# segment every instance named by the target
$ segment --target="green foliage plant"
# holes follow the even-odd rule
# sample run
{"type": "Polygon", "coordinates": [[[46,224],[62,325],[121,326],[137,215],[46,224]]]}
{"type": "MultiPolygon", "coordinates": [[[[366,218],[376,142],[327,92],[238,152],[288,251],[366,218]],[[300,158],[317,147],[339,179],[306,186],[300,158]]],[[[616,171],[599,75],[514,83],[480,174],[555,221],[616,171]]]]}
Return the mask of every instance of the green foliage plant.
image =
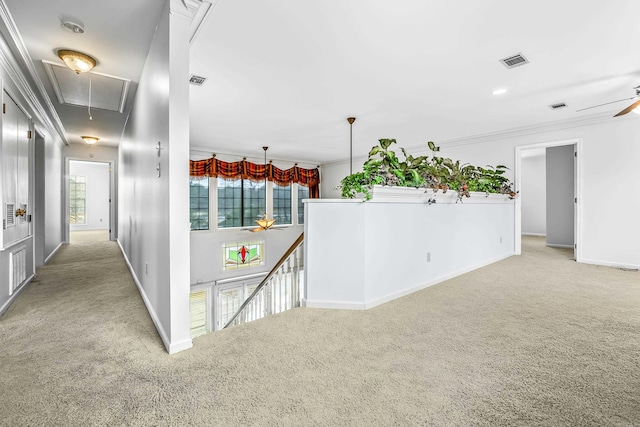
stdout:
{"type": "Polygon", "coordinates": [[[444,194],[450,189],[457,191],[459,200],[463,197],[470,197],[470,191],[478,191],[488,193],[509,194],[512,199],[516,195],[513,191],[511,182],[504,175],[508,168],[504,165],[480,167],[438,156],[440,149],[433,141],[426,143],[433,156],[421,156],[415,157],[401,148],[404,160],[399,159],[396,154],[390,147],[396,143],[396,139],[380,139],[378,144],[371,149],[361,171],[349,175],[342,179],[339,187],[342,198],[354,198],[361,193],[366,201],[371,199],[371,189],[376,185],[422,188],[431,189],[435,192],[442,190],[444,194]]]}

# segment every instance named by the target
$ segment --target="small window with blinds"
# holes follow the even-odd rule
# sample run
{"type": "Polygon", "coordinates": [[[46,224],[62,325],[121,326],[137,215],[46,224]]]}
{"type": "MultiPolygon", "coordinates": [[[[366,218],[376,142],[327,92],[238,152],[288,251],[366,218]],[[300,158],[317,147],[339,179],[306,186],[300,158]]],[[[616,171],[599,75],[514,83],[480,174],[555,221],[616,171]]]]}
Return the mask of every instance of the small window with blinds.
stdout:
{"type": "Polygon", "coordinates": [[[205,290],[195,291],[190,293],[190,336],[193,338],[209,333],[211,330],[208,313],[210,312],[209,301],[209,289],[203,289],[205,290]]]}

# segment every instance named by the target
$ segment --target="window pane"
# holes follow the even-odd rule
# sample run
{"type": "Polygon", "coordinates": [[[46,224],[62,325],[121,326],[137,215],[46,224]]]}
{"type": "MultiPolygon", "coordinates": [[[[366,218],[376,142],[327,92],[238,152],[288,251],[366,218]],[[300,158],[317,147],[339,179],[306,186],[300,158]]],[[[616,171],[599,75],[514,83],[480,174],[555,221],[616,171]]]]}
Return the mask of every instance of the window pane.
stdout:
{"type": "Polygon", "coordinates": [[[190,214],[191,230],[205,230],[209,229],[209,177],[190,177],[190,214]]]}
{"type": "Polygon", "coordinates": [[[309,188],[301,185],[298,185],[298,224],[304,224],[304,205],[303,200],[309,198],[309,188]]]}
{"type": "Polygon", "coordinates": [[[243,211],[242,226],[252,226],[258,218],[262,217],[266,211],[265,194],[265,181],[258,181],[258,182],[247,180],[243,180],[242,183],[244,211],[243,211]]]}
{"type": "Polygon", "coordinates": [[[239,179],[230,179],[218,178],[218,228],[238,227],[241,226],[239,219],[240,219],[238,212],[240,211],[242,201],[240,197],[235,197],[235,189],[240,187],[243,182],[239,179]]]}
{"type": "Polygon", "coordinates": [[[292,224],[291,213],[291,184],[284,186],[274,184],[273,191],[273,214],[276,224],[292,224]]]}
{"type": "Polygon", "coordinates": [[[85,224],[85,215],[84,211],[85,203],[85,192],[86,180],[84,176],[69,176],[69,212],[70,224],[85,224]]]}

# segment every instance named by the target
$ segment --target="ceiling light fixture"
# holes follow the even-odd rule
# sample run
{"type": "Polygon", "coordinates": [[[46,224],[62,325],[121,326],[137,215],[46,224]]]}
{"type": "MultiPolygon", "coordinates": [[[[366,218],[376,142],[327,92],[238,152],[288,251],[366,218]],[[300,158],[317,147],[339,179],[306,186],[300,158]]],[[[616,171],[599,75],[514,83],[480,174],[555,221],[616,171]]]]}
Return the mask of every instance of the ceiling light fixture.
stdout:
{"type": "Polygon", "coordinates": [[[272,218],[268,218],[267,211],[268,211],[267,202],[267,153],[268,147],[263,145],[264,155],[264,162],[265,186],[265,212],[262,218],[255,221],[258,226],[259,227],[249,230],[253,232],[265,231],[271,228],[275,224],[276,220],[272,218]]]}
{"type": "Polygon", "coordinates": [[[507,91],[507,89],[505,88],[499,88],[501,89],[497,89],[492,92],[493,95],[501,95],[506,93],[507,91]]]}
{"type": "Polygon", "coordinates": [[[58,53],[59,58],[63,60],[68,67],[78,74],[90,71],[92,69],[96,66],[96,60],[90,56],[73,50],[61,49],[58,53]]]}
{"type": "Polygon", "coordinates": [[[81,136],[84,142],[90,145],[92,145],[98,142],[99,140],[99,138],[91,136],[81,136]]]}

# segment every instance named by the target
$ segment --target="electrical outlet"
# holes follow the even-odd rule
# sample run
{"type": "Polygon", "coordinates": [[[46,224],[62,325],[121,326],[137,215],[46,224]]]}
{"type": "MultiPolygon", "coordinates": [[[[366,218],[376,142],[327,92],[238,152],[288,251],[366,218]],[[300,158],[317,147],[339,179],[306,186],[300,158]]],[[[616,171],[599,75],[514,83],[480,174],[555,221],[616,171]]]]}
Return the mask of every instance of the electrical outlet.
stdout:
{"type": "Polygon", "coordinates": [[[145,274],[148,275],[148,262],[145,262],[145,274]]]}
{"type": "Polygon", "coordinates": [[[431,262],[431,252],[427,252],[426,260],[427,262],[431,262]]]}
{"type": "Polygon", "coordinates": [[[500,237],[500,244],[504,243],[503,242],[503,239],[501,235],[500,237]]]}

